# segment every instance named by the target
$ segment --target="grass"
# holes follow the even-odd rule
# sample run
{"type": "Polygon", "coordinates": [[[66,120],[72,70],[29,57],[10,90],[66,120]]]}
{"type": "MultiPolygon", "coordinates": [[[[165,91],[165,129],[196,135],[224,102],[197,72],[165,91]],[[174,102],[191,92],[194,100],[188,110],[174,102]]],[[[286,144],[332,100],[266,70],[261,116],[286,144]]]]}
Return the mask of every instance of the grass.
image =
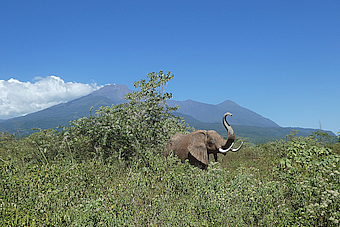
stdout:
{"type": "Polygon", "coordinates": [[[178,164],[170,170],[156,173],[145,170],[136,171],[132,169],[117,172],[116,166],[88,161],[74,166],[62,165],[39,166],[35,165],[19,172],[9,165],[2,173],[6,177],[2,182],[3,197],[1,199],[2,204],[1,217],[4,224],[15,226],[39,226],[44,225],[67,226],[80,225],[89,226],[132,225],[136,226],[153,225],[191,225],[196,226],[209,225],[228,225],[238,223],[250,224],[262,221],[262,216],[273,215],[278,210],[267,205],[263,206],[260,216],[256,219],[254,215],[260,204],[253,206],[253,211],[245,209],[251,206],[252,199],[255,201],[260,199],[272,185],[259,182],[250,174],[239,173],[233,177],[215,164],[209,172],[200,171],[188,165],[178,164]]]}
{"type": "MultiPolygon", "coordinates": [[[[340,218],[340,197],[339,144],[324,145],[317,142],[301,138],[285,142],[273,142],[255,146],[247,143],[238,153],[229,153],[225,156],[219,156],[220,163],[210,163],[208,171],[202,171],[186,163],[180,163],[177,158],[172,156],[167,159],[157,155],[146,156],[148,165],[142,165],[137,161],[128,164],[120,160],[103,161],[96,159],[76,160],[68,155],[60,157],[53,151],[59,157],[51,158],[46,150],[39,150],[24,138],[19,140],[2,140],[0,148],[0,225],[5,226],[298,226],[338,226],[340,218]],[[290,152],[305,142],[307,144],[298,155],[303,158],[304,151],[314,151],[304,164],[293,158],[289,159],[290,152]],[[329,152],[324,155],[326,147],[329,152]]],[[[162,151],[153,151],[154,154],[162,151]]]]}

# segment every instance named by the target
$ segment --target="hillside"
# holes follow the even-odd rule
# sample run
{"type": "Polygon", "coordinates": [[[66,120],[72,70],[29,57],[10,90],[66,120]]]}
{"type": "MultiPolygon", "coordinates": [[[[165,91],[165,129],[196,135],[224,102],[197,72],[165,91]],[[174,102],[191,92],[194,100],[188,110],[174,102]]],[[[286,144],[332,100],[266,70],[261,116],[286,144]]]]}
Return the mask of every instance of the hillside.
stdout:
{"type": "Polygon", "coordinates": [[[233,125],[257,126],[260,127],[279,127],[279,125],[269,119],[265,118],[258,114],[248,109],[244,108],[229,100],[227,100],[217,105],[202,103],[191,100],[181,101],[177,101],[171,100],[168,102],[170,106],[180,106],[177,112],[194,117],[196,119],[202,122],[209,123],[221,123],[221,118],[225,112],[230,112],[234,115],[228,119],[230,124],[233,125]]]}
{"type": "MultiPolygon", "coordinates": [[[[288,134],[293,130],[299,130],[297,135],[302,136],[306,136],[310,135],[314,132],[319,131],[318,129],[310,129],[294,127],[264,127],[254,126],[236,125],[232,125],[233,128],[237,137],[246,138],[251,142],[256,144],[261,143],[265,143],[269,141],[273,141],[283,139],[285,139],[288,134]]],[[[180,113],[174,114],[178,116],[185,118],[184,119],[188,124],[196,129],[209,130],[214,130],[218,132],[221,136],[227,137],[227,132],[222,123],[222,119],[220,119],[220,123],[210,123],[202,122],[196,119],[191,116],[180,113]]],[[[334,133],[330,131],[322,131],[327,133],[331,136],[335,137],[334,133]]],[[[228,122],[231,122],[231,120],[234,116],[228,118],[228,122]]]]}
{"type": "Polygon", "coordinates": [[[131,91],[124,85],[119,84],[117,85],[108,85],[83,97],[65,103],[59,104],[43,110],[20,117],[10,119],[0,122],[0,131],[6,131],[12,133],[16,132],[17,130],[24,133],[31,133],[31,128],[40,128],[45,129],[50,128],[54,128],[58,126],[67,126],[71,120],[75,120],[82,117],[89,116],[91,107],[93,107],[92,114],[102,106],[110,106],[113,104],[119,104],[124,102],[124,96],[131,91]]]}
{"type": "MultiPolygon", "coordinates": [[[[222,135],[226,137],[226,132],[221,123],[221,118],[225,112],[230,112],[234,115],[228,118],[229,123],[232,125],[238,137],[246,137],[251,141],[255,143],[284,138],[293,128],[282,128],[274,122],[250,110],[240,106],[234,102],[227,100],[217,105],[202,103],[191,100],[181,101],[171,100],[167,103],[171,106],[181,106],[176,114],[184,117],[185,121],[193,127],[197,129],[214,129],[222,135]]],[[[82,117],[89,116],[91,107],[93,107],[92,114],[102,106],[110,106],[114,104],[119,104],[125,102],[124,98],[127,93],[132,92],[127,86],[120,84],[107,85],[96,91],[86,96],[65,103],[59,104],[43,110],[23,116],[3,121],[0,120],[0,131],[6,131],[12,133],[17,131],[27,134],[32,133],[32,128],[39,128],[43,129],[54,128],[58,126],[68,126],[69,121],[78,119],[82,117]]],[[[319,131],[316,129],[298,129],[301,135],[309,135],[314,131],[319,131]]],[[[335,136],[331,131],[329,135],[335,136]]]]}

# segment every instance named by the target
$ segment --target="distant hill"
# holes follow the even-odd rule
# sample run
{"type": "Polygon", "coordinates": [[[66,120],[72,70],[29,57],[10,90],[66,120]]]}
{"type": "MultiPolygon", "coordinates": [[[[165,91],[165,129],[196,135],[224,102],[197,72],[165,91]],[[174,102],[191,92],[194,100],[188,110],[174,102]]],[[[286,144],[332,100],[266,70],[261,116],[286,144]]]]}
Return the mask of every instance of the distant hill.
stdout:
{"type": "Polygon", "coordinates": [[[132,90],[128,89],[129,88],[125,85],[121,84],[115,84],[111,85],[107,85],[98,90],[93,92],[86,96],[84,97],[104,97],[110,100],[111,103],[112,101],[112,104],[119,104],[125,102],[126,102],[125,97],[126,94],[133,92],[132,90]]]}
{"type": "Polygon", "coordinates": [[[217,105],[209,104],[202,103],[191,100],[183,101],[175,101],[171,100],[168,102],[170,106],[180,106],[177,112],[194,117],[196,119],[202,122],[209,123],[220,123],[223,115],[227,112],[232,112],[233,116],[228,118],[229,123],[232,125],[259,126],[257,127],[280,127],[279,125],[272,121],[248,109],[244,108],[229,100],[227,100],[217,105]]]}
{"type": "MultiPolygon", "coordinates": [[[[265,143],[271,141],[279,140],[281,139],[285,139],[288,134],[293,130],[298,130],[298,136],[309,136],[313,132],[320,131],[317,129],[310,129],[294,127],[263,127],[255,126],[235,125],[231,124],[234,130],[237,137],[246,138],[251,142],[258,144],[259,143],[265,143]]],[[[227,132],[222,123],[222,119],[220,119],[220,123],[210,123],[202,122],[196,119],[191,116],[180,113],[176,113],[175,115],[183,117],[186,122],[192,127],[196,129],[210,130],[214,130],[224,137],[227,137],[227,132]]],[[[335,137],[334,133],[330,131],[322,131],[327,133],[331,136],[335,137]]],[[[234,116],[233,116],[228,118],[229,124],[234,116]]]]}
{"type": "Polygon", "coordinates": [[[17,130],[26,133],[31,133],[31,128],[41,128],[43,129],[54,128],[58,126],[68,126],[69,121],[78,119],[82,117],[89,116],[89,112],[92,106],[93,106],[92,114],[102,106],[110,106],[113,104],[119,104],[125,102],[124,97],[127,93],[132,92],[127,86],[120,84],[113,85],[107,85],[100,89],[80,98],[64,103],[53,106],[43,110],[20,117],[10,119],[0,122],[0,131],[7,131],[14,134],[17,130]]]}
{"type": "MultiPolygon", "coordinates": [[[[181,107],[175,114],[184,117],[185,121],[197,129],[211,129],[215,130],[226,137],[226,131],[222,124],[222,117],[225,112],[230,112],[234,115],[228,118],[228,122],[233,126],[237,137],[246,137],[253,142],[265,142],[272,140],[284,138],[293,128],[282,128],[274,122],[248,109],[244,108],[229,100],[216,105],[202,103],[190,100],[184,101],[177,101],[171,100],[167,102],[171,106],[177,105],[181,107]]],[[[78,119],[82,117],[89,116],[89,111],[93,106],[92,114],[102,106],[109,106],[126,102],[125,95],[133,91],[121,84],[107,85],[98,90],[91,93],[83,97],[65,103],[59,104],[43,110],[20,117],[4,120],[0,120],[0,131],[6,131],[12,133],[19,131],[25,133],[32,133],[32,128],[39,128],[43,129],[54,128],[58,126],[68,126],[69,121],[78,119]]],[[[300,135],[310,135],[312,131],[319,131],[316,129],[299,129],[300,135]]],[[[335,136],[331,131],[329,135],[335,136]]]]}

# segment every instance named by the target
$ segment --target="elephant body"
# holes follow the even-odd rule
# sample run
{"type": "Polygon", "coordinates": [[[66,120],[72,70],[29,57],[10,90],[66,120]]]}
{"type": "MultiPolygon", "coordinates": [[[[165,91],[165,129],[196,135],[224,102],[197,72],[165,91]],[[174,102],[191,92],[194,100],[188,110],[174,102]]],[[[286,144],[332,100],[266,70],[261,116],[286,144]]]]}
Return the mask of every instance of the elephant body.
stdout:
{"type": "Polygon", "coordinates": [[[237,151],[241,148],[243,141],[238,149],[233,149],[232,147],[235,139],[235,135],[231,127],[226,120],[226,117],[232,115],[230,113],[226,113],[223,117],[223,123],[225,127],[228,131],[228,136],[227,140],[224,140],[223,137],[213,130],[205,131],[207,130],[197,130],[189,134],[183,135],[185,134],[177,133],[171,137],[166,147],[165,156],[168,156],[171,149],[178,157],[183,163],[187,158],[191,164],[196,166],[202,169],[207,169],[209,162],[209,154],[214,154],[215,161],[217,161],[217,154],[221,153],[225,155],[228,151],[237,151]]]}

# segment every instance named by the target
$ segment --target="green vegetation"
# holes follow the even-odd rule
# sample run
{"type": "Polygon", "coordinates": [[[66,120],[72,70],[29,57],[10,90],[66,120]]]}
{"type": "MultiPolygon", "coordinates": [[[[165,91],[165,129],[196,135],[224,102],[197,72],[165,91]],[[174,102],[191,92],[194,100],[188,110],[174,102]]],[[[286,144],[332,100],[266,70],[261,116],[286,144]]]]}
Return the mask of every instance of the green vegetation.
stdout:
{"type": "Polygon", "coordinates": [[[172,95],[165,92],[166,84],[174,77],[168,73],[149,73],[147,79],[134,83],[139,90],[127,96],[128,103],[100,109],[94,115],[71,122],[70,126],[61,131],[51,130],[42,130],[20,139],[11,134],[0,133],[0,226],[249,226],[338,226],[340,219],[340,144],[327,141],[327,135],[316,133],[306,137],[297,136],[295,130],[283,140],[257,145],[247,142],[239,152],[219,156],[220,163],[210,163],[208,171],[203,171],[187,163],[181,163],[177,157],[171,156],[166,159],[161,155],[168,138],[177,131],[183,132],[191,130],[186,124],[170,114],[176,108],[169,108],[165,102],[172,95]]]}

